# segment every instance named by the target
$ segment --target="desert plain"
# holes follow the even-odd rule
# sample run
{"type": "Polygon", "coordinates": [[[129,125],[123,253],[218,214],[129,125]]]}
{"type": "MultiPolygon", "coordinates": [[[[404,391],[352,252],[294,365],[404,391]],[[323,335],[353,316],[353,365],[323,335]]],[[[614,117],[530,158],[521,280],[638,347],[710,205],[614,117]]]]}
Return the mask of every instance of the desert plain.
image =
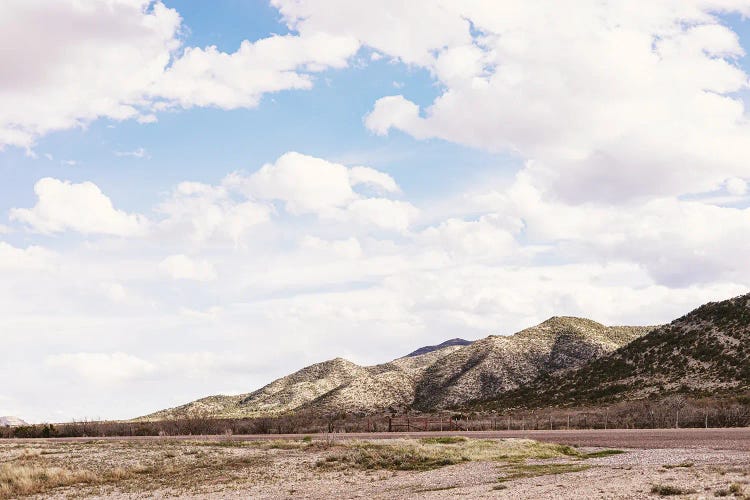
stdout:
{"type": "Polygon", "coordinates": [[[0,498],[193,498],[197,499],[232,498],[496,498],[584,499],[691,498],[750,498],[750,429],[687,429],[639,431],[586,431],[513,433],[425,433],[377,435],[242,436],[123,439],[16,440],[0,441],[0,498]]]}

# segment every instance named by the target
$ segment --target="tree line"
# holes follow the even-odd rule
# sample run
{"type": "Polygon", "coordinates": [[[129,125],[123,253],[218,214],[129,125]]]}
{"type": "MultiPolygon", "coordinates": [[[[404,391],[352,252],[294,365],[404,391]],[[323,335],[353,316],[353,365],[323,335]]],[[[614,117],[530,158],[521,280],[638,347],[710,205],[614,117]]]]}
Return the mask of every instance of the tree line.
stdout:
{"type": "Polygon", "coordinates": [[[604,407],[497,410],[491,412],[459,411],[434,414],[412,412],[408,410],[388,412],[377,415],[358,415],[346,413],[323,415],[304,413],[264,418],[212,418],[208,415],[197,413],[186,417],[154,421],[89,421],[85,420],[53,424],[41,424],[12,427],[0,427],[0,438],[108,437],[125,436],[155,436],[278,434],[350,433],[415,431],[488,430],[628,429],[727,427],[750,427],[750,402],[747,398],[727,399],[692,399],[681,396],[670,396],[659,400],[645,400],[619,403],[604,407]]]}

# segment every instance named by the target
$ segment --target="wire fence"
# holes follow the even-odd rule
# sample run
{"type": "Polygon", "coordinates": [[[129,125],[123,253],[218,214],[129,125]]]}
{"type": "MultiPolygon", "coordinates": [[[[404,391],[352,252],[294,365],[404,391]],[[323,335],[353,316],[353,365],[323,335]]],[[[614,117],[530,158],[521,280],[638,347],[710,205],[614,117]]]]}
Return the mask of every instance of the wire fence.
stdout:
{"type": "Polygon", "coordinates": [[[93,421],[85,420],[55,424],[43,424],[12,427],[0,427],[0,438],[22,438],[211,435],[344,433],[444,431],[502,431],[585,429],[637,429],[727,427],[750,427],[750,403],[734,401],[693,401],[678,397],[652,401],[629,402],[606,407],[592,408],[499,411],[487,413],[465,412],[445,412],[434,414],[424,414],[408,412],[374,415],[330,414],[302,413],[272,418],[256,418],[216,419],[203,414],[159,421],[93,421]]]}

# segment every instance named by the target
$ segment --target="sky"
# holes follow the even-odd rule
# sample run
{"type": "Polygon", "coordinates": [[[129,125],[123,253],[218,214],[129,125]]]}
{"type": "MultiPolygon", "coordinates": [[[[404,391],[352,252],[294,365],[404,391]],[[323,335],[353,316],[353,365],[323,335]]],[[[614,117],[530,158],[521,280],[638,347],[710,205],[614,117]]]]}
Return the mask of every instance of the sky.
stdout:
{"type": "Polygon", "coordinates": [[[362,364],[375,364],[450,338],[510,334],[556,315],[584,316],[606,324],[656,324],[670,321],[699,305],[750,291],[750,124],[747,117],[750,100],[750,0],[547,1],[241,0],[9,0],[0,5],[0,343],[0,415],[16,415],[30,422],[130,418],[208,395],[246,393],[308,364],[340,356],[362,364]]]}

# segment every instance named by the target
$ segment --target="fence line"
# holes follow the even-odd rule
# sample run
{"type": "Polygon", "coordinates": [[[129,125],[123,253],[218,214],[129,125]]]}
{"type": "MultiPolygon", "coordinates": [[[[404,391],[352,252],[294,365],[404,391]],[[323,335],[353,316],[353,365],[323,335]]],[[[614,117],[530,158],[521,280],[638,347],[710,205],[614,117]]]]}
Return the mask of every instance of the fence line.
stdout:
{"type": "Polygon", "coordinates": [[[750,426],[750,404],[718,402],[712,405],[696,405],[677,399],[655,402],[638,402],[593,409],[557,409],[475,413],[450,413],[430,414],[406,413],[373,416],[300,414],[273,418],[240,419],[213,419],[206,416],[195,416],[152,422],[101,422],[85,421],[56,424],[45,424],[16,427],[0,427],[0,438],[27,437],[70,437],[251,434],[293,434],[355,432],[477,431],[502,430],[621,429],[654,428],[741,427],[750,426]]]}

